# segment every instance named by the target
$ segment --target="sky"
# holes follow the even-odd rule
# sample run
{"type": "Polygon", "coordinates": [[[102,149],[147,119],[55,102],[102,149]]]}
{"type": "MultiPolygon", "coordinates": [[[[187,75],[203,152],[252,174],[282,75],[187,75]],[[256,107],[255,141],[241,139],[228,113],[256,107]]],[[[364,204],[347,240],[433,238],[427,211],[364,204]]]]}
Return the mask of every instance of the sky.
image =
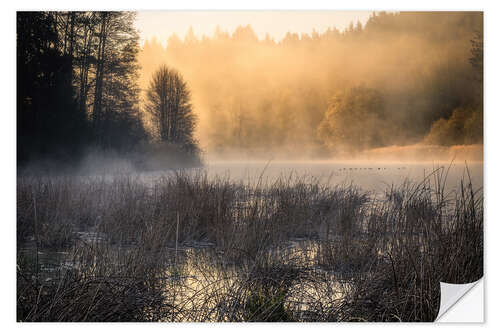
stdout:
{"type": "Polygon", "coordinates": [[[238,25],[244,26],[250,24],[259,38],[264,39],[267,32],[276,41],[281,40],[287,32],[306,33],[310,34],[314,29],[319,33],[323,32],[330,27],[335,27],[340,30],[348,27],[350,22],[356,24],[358,20],[363,24],[367,21],[371,13],[370,11],[308,11],[138,11],[136,26],[141,32],[141,42],[154,36],[165,46],[167,38],[174,33],[183,39],[191,25],[195,34],[199,39],[203,35],[212,36],[217,26],[223,31],[232,33],[238,25]]]}

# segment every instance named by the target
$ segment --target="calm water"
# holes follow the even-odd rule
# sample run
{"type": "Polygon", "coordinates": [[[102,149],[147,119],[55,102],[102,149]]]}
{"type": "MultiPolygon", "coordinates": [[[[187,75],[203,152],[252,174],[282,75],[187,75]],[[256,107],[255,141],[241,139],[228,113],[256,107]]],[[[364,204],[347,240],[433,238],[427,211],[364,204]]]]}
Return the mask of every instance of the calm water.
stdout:
{"type": "MultiPolygon", "coordinates": [[[[277,178],[298,177],[331,185],[342,184],[354,184],[368,191],[382,191],[392,184],[397,185],[408,179],[418,182],[422,181],[425,177],[429,177],[432,185],[435,178],[433,171],[441,167],[443,171],[443,176],[448,172],[446,183],[447,188],[451,190],[459,184],[462,179],[468,182],[468,175],[465,163],[442,164],[428,163],[373,163],[318,161],[313,162],[307,161],[290,162],[276,161],[245,161],[209,162],[204,168],[210,177],[226,177],[232,180],[253,183],[259,181],[264,184],[273,183],[277,178]]],[[[476,162],[467,164],[473,186],[477,189],[483,187],[483,163],[476,162]]]]}

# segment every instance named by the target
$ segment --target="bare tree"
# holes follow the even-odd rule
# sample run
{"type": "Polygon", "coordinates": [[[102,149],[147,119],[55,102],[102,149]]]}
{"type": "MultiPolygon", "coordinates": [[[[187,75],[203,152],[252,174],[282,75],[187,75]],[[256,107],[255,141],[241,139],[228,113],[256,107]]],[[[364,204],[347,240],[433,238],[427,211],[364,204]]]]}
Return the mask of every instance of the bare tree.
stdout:
{"type": "Polygon", "coordinates": [[[163,65],[154,73],[147,91],[146,111],[151,115],[156,138],[162,142],[178,145],[183,150],[189,153],[194,153],[198,151],[197,143],[193,136],[196,123],[196,117],[192,109],[190,92],[181,74],[175,70],[163,65]]]}

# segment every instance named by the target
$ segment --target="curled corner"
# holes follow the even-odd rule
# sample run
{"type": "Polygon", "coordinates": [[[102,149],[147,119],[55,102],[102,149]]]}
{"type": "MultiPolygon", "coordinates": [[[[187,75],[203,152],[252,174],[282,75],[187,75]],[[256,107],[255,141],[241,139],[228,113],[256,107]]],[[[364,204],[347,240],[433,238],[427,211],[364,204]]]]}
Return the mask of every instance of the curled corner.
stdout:
{"type": "Polygon", "coordinates": [[[439,312],[436,318],[436,322],[452,307],[466,294],[478,283],[481,279],[474,282],[466,284],[452,284],[448,283],[440,282],[440,289],[441,293],[440,300],[440,307],[439,312]]]}

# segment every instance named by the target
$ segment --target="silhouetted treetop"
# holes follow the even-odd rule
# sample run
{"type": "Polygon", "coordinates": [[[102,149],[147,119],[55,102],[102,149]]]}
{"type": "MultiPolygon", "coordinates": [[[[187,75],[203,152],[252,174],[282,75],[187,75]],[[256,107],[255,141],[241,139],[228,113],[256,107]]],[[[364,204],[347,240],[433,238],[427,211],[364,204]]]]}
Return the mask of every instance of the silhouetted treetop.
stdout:
{"type": "Polygon", "coordinates": [[[149,87],[147,91],[146,111],[151,115],[155,132],[155,136],[159,141],[179,146],[183,150],[191,154],[198,154],[197,142],[194,138],[194,131],[196,123],[196,118],[192,109],[190,93],[186,83],[179,72],[162,64],[154,73],[151,79],[149,87]]]}

